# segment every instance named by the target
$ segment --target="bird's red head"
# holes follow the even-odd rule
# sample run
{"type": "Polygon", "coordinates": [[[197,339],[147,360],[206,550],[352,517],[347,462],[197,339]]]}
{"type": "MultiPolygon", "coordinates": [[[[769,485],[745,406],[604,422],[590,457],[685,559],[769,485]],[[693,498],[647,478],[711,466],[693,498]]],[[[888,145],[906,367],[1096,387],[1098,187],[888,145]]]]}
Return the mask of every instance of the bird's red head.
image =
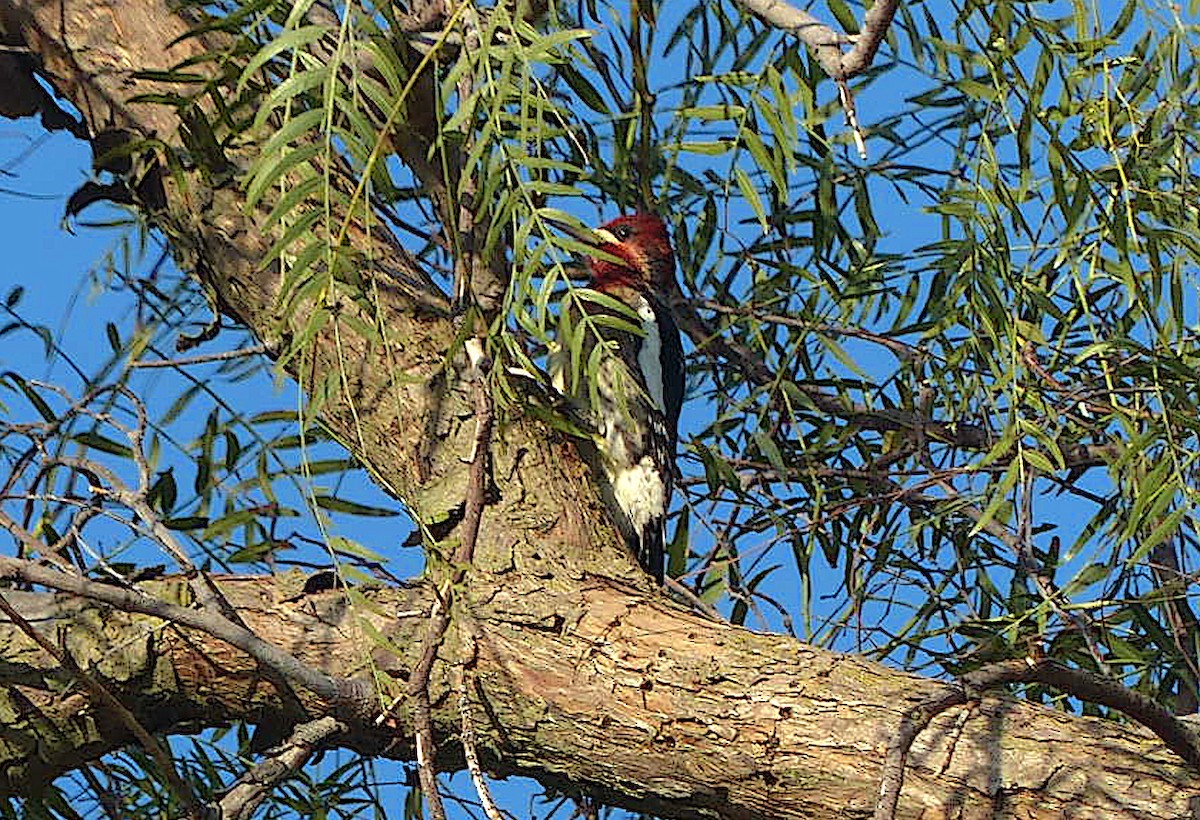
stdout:
{"type": "Polygon", "coordinates": [[[652,214],[641,213],[619,217],[592,232],[602,241],[598,248],[623,261],[619,262],[599,257],[588,259],[593,288],[602,291],[624,285],[638,290],[665,293],[671,290],[675,274],[675,256],[666,226],[662,219],[652,214]]]}

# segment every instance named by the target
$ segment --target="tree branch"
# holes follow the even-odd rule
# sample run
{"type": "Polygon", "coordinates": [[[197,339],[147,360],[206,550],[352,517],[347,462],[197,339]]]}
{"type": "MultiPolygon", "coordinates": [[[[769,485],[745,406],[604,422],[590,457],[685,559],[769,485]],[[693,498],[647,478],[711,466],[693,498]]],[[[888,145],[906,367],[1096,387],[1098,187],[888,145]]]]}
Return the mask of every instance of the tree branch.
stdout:
{"type": "Polygon", "coordinates": [[[745,9],[776,28],[796,36],[812,50],[828,76],[834,79],[844,77],[841,64],[842,58],[842,46],[852,41],[852,37],[838,32],[814,16],[782,0],[737,0],[745,9]]]}
{"type": "MultiPolygon", "coordinates": [[[[738,368],[750,382],[762,387],[777,385],[781,377],[743,344],[723,338],[719,330],[698,313],[699,308],[724,314],[751,315],[760,320],[796,328],[842,335],[851,335],[883,345],[898,355],[920,355],[920,351],[914,350],[899,342],[859,331],[828,326],[811,327],[801,320],[781,315],[725,306],[709,301],[694,303],[678,292],[672,300],[672,307],[682,331],[688,335],[702,354],[723,359],[738,368]]],[[[809,399],[817,411],[867,430],[882,432],[907,432],[920,435],[927,440],[968,450],[986,451],[994,445],[997,435],[983,424],[935,419],[919,411],[895,408],[878,409],[852,402],[823,390],[818,386],[800,381],[792,381],[793,385],[809,399]]],[[[1102,444],[1065,444],[1060,448],[1067,468],[1080,468],[1104,466],[1119,458],[1125,449],[1119,441],[1102,444]]],[[[1003,464],[1012,456],[1002,454],[991,458],[990,464],[1003,464]]]]}
{"type": "Polygon", "coordinates": [[[468,692],[467,671],[460,668],[457,677],[457,689],[461,722],[461,739],[466,765],[485,814],[488,820],[505,820],[491,794],[478,759],[476,736],[473,718],[471,714],[471,703],[468,692]]]}
{"type": "Polygon", "coordinates": [[[201,820],[203,813],[200,805],[189,783],[180,776],[171,756],[163,746],[139,721],[112,692],[76,663],[72,656],[55,645],[37,630],[0,593],[0,609],[15,626],[38,645],[72,677],[80,681],[96,700],[117,717],[136,739],[149,756],[154,760],[166,781],[172,796],[182,804],[191,820],[201,820]]]}
{"type": "Polygon", "coordinates": [[[141,613],[204,632],[242,650],[285,678],[333,702],[341,700],[346,689],[344,682],[315,670],[288,653],[263,640],[245,627],[233,623],[212,610],[198,610],[176,605],[148,595],[135,588],[123,588],[40,566],[30,561],[0,556],[0,579],[15,579],[111,605],[124,611],[141,613]]]}
{"type": "Polygon", "coordinates": [[[336,735],[349,729],[330,715],[296,726],[285,743],[267,753],[267,758],[256,765],[242,776],[219,801],[220,817],[224,820],[251,820],[256,809],[283,780],[295,774],[312,756],[314,752],[336,735]]]}
{"type": "Polygon", "coordinates": [[[863,28],[855,40],[855,44],[851,52],[841,58],[840,65],[842,73],[841,78],[846,79],[856,76],[866,70],[872,63],[880,45],[885,37],[898,7],[899,0],[875,0],[865,15],[863,28]]]}
{"type": "Polygon", "coordinates": [[[1200,770],[1200,737],[1189,726],[1151,699],[1124,686],[1118,681],[1081,669],[1067,667],[1055,661],[1027,658],[1010,660],[988,665],[962,676],[956,684],[947,685],[943,690],[906,713],[891,740],[873,816],[873,820],[890,820],[895,816],[908,754],[915,739],[940,714],[952,707],[978,701],[984,692],[1011,683],[1043,683],[1082,701],[1116,709],[1150,729],[1194,769],[1200,770]]]}
{"type": "Polygon", "coordinates": [[[452,557],[452,570],[450,579],[442,588],[431,614],[420,657],[411,675],[407,689],[414,702],[414,721],[416,725],[416,744],[420,782],[434,820],[445,820],[446,814],[438,789],[434,750],[434,730],[429,688],[432,668],[450,622],[454,591],[463,581],[474,556],[486,501],[493,416],[493,407],[487,379],[490,364],[483,351],[481,340],[472,337],[465,343],[470,362],[472,386],[475,397],[475,436],[470,461],[470,471],[460,539],[452,557]]]}
{"type": "MultiPolygon", "coordinates": [[[[679,818],[710,816],[838,817],[870,813],[890,735],[906,711],[943,693],[945,685],[856,658],[823,651],[781,636],[760,635],[693,615],[658,596],[641,596],[610,582],[488,573],[475,567],[457,610],[471,628],[449,632],[431,677],[438,768],[447,772],[465,765],[458,748],[462,720],[453,695],[455,671],[470,657],[476,701],[489,720],[474,723],[480,765],[498,776],[526,775],[562,792],[588,791],[607,804],[679,818]]],[[[1190,798],[1200,799],[1200,780],[1149,732],[1110,721],[1076,717],[1012,698],[985,695],[965,717],[935,717],[909,753],[898,811],[952,813],[967,804],[980,816],[1062,817],[1067,812],[1145,819],[1186,816],[1190,798]]],[[[106,623],[91,667],[151,732],[171,732],[231,720],[294,719],[277,687],[258,687],[257,661],[201,631],[154,628],[152,641],[128,640],[147,629],[141,618],[43,594],[11,592],[8,599],[32,622],[55,618],[76,642],[106,623]]],[[[328,675],[372,653],[385,674],[402,674],[415,659],[427,620],[391,614],[429,608],[431,589],[361,589],[368,606],[351,609],[338,590],[288,600],[276,578],[214,578],[250,629],[298,653],[298,660],[328,675]],[[404,658],[379,652],[364,628],[406,649],[404,658]]],[[[128,739],[66,732],[94,708],[89,697],[65,697],[60,688],[38,680],[59,667],[39,650],[22,655],[8,624],[0,623],[0,640],[20,662],[0,670],[0,704],[14,716],[0,733],[0,794],[11,794],[41,750],[55,750],[37,771],[47,779],[128,739]],[[60,745],[70,737],[80,744],[72,755],[60,745]]],[[[412,760],[412,710],[401,710],[385,738],[368,724],[352,725],[337,743],[412,760]]],[[[149,594],[167,595],[181,580],[143,583],[149,594]]],[[[303,691],[306,709],[319,710],[319,701],[303,691]]]]}
{"type": "MultiPolygon", "coordinates": [[[[429,679],[435,694],[448,691],[447,671],[470,654],[480,697],[492,720],[478,726],[480,762],[499,774],[526,774],[553,788],[593,791],[608,804],[678,816],[832,816],[870,811],[887,731],[908,705],[926,700],[940,684],[780,638],[713,624],[638,591],[644,579],[604,515],[585,465],[542,425],[521,418],[506,420],[504,443],[493,450],[499,500],[480,521],[474,559],[456,604],[475,629],[469,646],[456,630],[446,634],[429,679]]],[[[272,685],[258,689],[263,652],[290,681],[288,660],[315,675],[304,704],[321,708],[309,691],[338,694],[340,672],[369,662],[398,677],[415,666],[426,622],[398,617],[396,612],[430,611],[434,593],[428,587],[360,590],[368,606],[350,608],[339,591],[280,602],[273,578],[215,579],[247,626],[228,637],[246,652],[230,652],[195,610],[171,609],[140,590],[92,589],[85,579],[5,558],[0,575],[59,587],[78,597],[66,602],[22,592],[30,606],[42,605],[84,634],[91,620],[112,619],[138,637],[138,620],[78,600],[87,596],[188,627],[157,630],[139,646],[146,658],[121,668],[122,693],[141,692],[166,668],[182,710],[178,717],[144,698],[135,715],[149,727],[182,732],[201,721],[256,720],[285,708],[272,685]],[[402,649],[385,652],[363,635],[366,624],[402,649]],[[265,650],[292,647],[281,659],[265,650]],[[255,698],[231,696],[248,686],[255,698]]],[[[479,437],[469,390],[451,356],[457,337],[454,323],[380,284],[380,300],[367,308],[348,301],[309,342],[306,383],[337,383],[343,390],[326,398],[324,420],[424,522],[462,503],[474,478],[464,456],[479,437]]],[[[1067,810],[1142,817],[1183,816],[1200,785],[1152,736],[1111,723],[1075,718],[1009,699],[987,698],[964,725],[961,741],[949,748],[936,735],[905,767],[918,792],[910,809],[1060,816],[1067,810]]],[[[133,72],[192,61],[200,72],[210,47],[158,0],[112,0],[99,7],[83,0],[0,0],[13,25],[34,47],[55,87],[97,122],[105,117],[168,141],[180,128],[173,108],[129,104],[130,96],[178,91],[133,72]],[[97,39],[81,49],[63,33],[63,21],[97,39]]],[[[198,174],[183,180],[206,196],[173,196],[163,217],[183,261],[217,291],[219,305],[265,339],[303,329],[306,306],[281,331],[278,312],[284,286],[278,273],[260,266],[273,238],[247,209],[239,186],[207,187],[198,174]]],[[[37,685],[41,654],[4,669],[4,705],[20,718],[4,725],[0,790],[11,794],[31,772],[53,775],[127,741],[123,735],[87,734],[69,754],[61,751],[92,703],[37,685]],[[52,742],[57,753],[38,768],[31,762],[52,742]]],[[[450,741],[461,728],[454,710],[433,708],[434,744],[441,769],[461,764],[450,741]]],[[[400,712],[387,754],[411,759],[414,725],[400,712]]],[[[398,258],[386,240],[363,234],[364,248],[382,269],[398,258]]],[[[370,726],[360,726],[340,742],[377,752],[370,726]]],[[[101,651],[116,658],[129,641],[107,641],[101,651]]]]}
{"type": "Polygon", "coordinates": [[[870,66],[897,10],[899,0],[876,0],[866,14],[861,32],[855,35],[841,34],[809,13],[781,0],[736,0],[739,4],[774,27],[796,36],[812,50],[828,76],[836,80],[844,81],[860,74],[870,66]],[[854,48],[843,55],[842,46],[852,43],[854,48]]]}

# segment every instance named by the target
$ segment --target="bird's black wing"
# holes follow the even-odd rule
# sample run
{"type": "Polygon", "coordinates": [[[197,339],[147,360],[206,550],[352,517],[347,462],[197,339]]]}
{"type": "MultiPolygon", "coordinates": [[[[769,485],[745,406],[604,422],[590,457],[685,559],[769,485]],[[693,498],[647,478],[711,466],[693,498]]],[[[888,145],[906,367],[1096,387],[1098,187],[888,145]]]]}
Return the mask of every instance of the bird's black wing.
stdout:
{"type": "MultiPolygon", "coordinates": [[[[577,299],[569,302],[555,362],[550,365],[560,389],[591,409],[598,438],[598,459],[605,498],[629,547],[641,565],[661,583],[663,578],[665,516],[673,484],[674,438],[683,383],[662,385],[668,409],[674,406],[674,415],[664,413],[653,399],[637,357],[647,337],[635,329],[628,311],[608,306],[604,300],[577,299]]],[[[679,348],[678,332],[665,334],[662,344],[679,348]]]]}

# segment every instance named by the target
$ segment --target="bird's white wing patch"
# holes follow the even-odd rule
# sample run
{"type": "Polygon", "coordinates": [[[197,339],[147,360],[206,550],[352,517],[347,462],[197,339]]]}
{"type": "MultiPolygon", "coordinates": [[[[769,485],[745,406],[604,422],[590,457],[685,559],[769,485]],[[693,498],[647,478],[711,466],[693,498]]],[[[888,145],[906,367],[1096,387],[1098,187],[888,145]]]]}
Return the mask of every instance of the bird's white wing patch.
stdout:
{"type": "Polygon", "coordinates": [[[569,365],[568,355],[559,342],[553,340],[548,346],[547,366],[551,379],[552,386],[559,394],[566,395],[567,378],[566,369],[569,365]]]}
{"type": "Polygon", "coordinates": [[[645,381],[648,394],[660,412],[666,413],[662,366],[662,340],[656,315],[649,301],[645,297],[638,295],[636,309],[642,325],[642,329],[645,334],[638,351],[638,364],[645,381]]]}

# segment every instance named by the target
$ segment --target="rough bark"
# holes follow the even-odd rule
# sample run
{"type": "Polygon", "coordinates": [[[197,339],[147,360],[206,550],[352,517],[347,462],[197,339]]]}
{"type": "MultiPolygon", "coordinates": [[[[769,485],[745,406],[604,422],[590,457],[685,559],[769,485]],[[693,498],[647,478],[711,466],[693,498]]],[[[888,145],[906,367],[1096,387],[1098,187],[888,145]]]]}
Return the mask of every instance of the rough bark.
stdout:
{"type": "MultiPolygon", "coordinates": [[[[473,711],[483,762],[497,775],[525,774],[564,791],[584,790],[621,805],[677,817],[852,817],[869,815],[886,745],[905,711],[933,694],[939,684],[869,662],[710,621],[605,579],[581,578],[563,584],[507,573],[477,576],[470,600],[461,604],[432,679],[441,766],[460,766],[451,670],[469,665],[473,711]]],[[[1200,796],[1196,778],[1149,733],[1106,721],[1078,718],[1024,702],[987,697],[975,708],[954,710],[939,717],[913,748],[901,817],[1182,817],[1200,796]]],[[[77,660],[105,679],[147,727],[164,732],[250,719],[286,710],[288,702],[246,656],[209,637],[59,595],[10,592],[10,598],[31,622],[65,628],[66,644],[77,660]]],[[[334,674],[371,666],[402,681],[415,661],[431,596],[426,586],[364,591],[372,607],[354,606],[338,591],[296,597],[296,577],[221,578],[221,590],[253,630],[318,668],[334,674]],[[362,627],[366,623],[408,652],[400,655],[374,644],[362,627]]],[[[72,691],[61,669],[14,627],[3,626],[0,639],[6,670],[0,695],[0,794],[21,791],[105,750],[128,743],[124,730],[72,691]]],[[[363,731],[341,742],[365,752],[410,760],[412,728],[408,707],[401,703],[387,734],[363,731]]],[[[186,585],[167,581],[141,587],[172,598],[186,585]]],[[[323,704],[300,690],[300,703],[311,714],[320,714],[323,704]]]]}
{"type": "MultiPolygon", "coordinates": [[[[446,677],[455,664],[470,665],[476,685],[474,710],[484,760],[497,774],[524,774],[561,789],[585,789],[612,803],[677,817],[833,817],[869,815],[889,738],[907,708],[927,698],[939,684],[864,661],[698,619],[653,594],[604,519],[586,469],[570,447],[533,422],[515,418],[504,425],[494,445],[499,500],[485,512],[477,549],[432,681],[441,765],[454,767],[457,713],[446,677]]],[[[1113,723],[1077,718],[1006,699],[985,699],[977,709],[948,712],[917,740],[900,806],[900,816],[1179,817],[1200,797],[1200,781],[1146,732],[1113,723]]],[[[382,342],[362,338],[348,325],[316,336],[299,377],[305,387],[335,385],[324,411],[327,421],[388,490],[431,521],[463,500],[473,428],[469,401],[454,371],[442,368],[456,328],[445,314],[382,279],[379,305],[342,307],[381,333],[382,342]],[[347,377],[338,363],[356,363],[347,377]]],[[[301,719],[295,699],[277,690],[248,657],[206,636],[61,596],[27,593],[10,597],[34,625],[65,629],[65,642],[81,665],[102,676],[150,729],[175,732],[239,720],[289,722],[301,719]]],[[[133,70],[168,67],[206,48],[204,40],[178,40],[188,27],[158,0],[0,1],[0,19],[8,45],[27,44],[42,74],[82,112],[93,133],[115,126],[172,141],[179,128],[171,108],[126,102],[164,87],[131,77],[133,70]]],[[[374,607],[352,606],[340,592],[296,597],[297,584],[284,577],[223,579],[222,590],[251,628],[312,665],[336,673],[376,668],[401,680],[408,673],[432,599],[427,587],[364,591],[374,607]],[[386,651],[364,636],[366,622],[400,649],[386,651]]],[[[127,741],[122,727],[106,720],[19,632],[5,624],[0,631],[0,793],[19,792],[127,741]]],[[[279,276],[257,264],[268,244],[235,186],[210,187],[198,176],[167,182],[167,211],[162,214],[183,263],[215,290],[221,307],[269,343],[297,327],[279,323],[279,276]]],[[[355,749],[409,759],[412,727],[403,701],[384,737],[365,729],[342,742],[355,749]]],[[[377,236],[371,257],[396,270],[407,265],[395,245],[377,236]]],[[[297,690],[300,708],[319,715],[324,704],[297,690]]],[[[171,584],[158,584],[154,593],[171,597],[171,584]]]]}

